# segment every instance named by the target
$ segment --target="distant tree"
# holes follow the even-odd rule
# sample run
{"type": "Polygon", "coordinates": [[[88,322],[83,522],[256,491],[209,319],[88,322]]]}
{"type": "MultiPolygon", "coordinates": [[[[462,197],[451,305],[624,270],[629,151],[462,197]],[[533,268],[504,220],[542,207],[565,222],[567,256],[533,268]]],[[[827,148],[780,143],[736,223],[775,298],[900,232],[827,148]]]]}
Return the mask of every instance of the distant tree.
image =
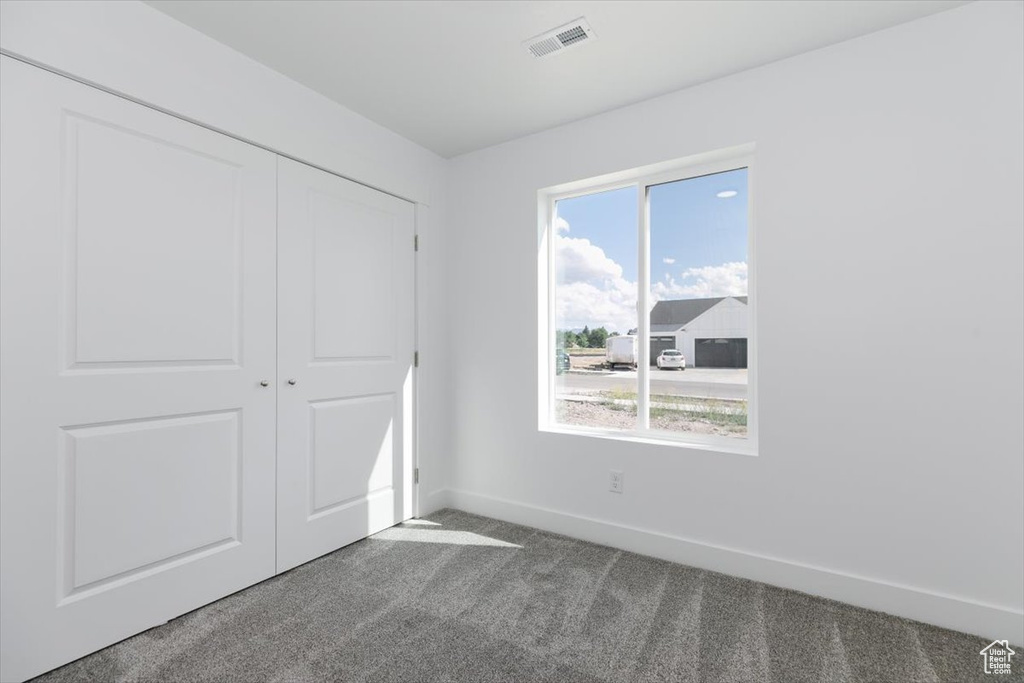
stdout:
{"type": "Polygon", "coordinates": [[[591,348],[604,348],[608,335],[606,328],[602,326],[603,327],[596,328],[587,332],[588,343],[591,348]]]}
{"type": "Polygon", "coordinates": [[[608,336],[611,337],[616,337],[621,335],[617,332],[610,332],[608,336]]]}
{"type": "Polygon", "coordinates": [[[581,332],[577,334],[577,341],[578,345],[582,348],[591,348],[590,339],[590,331],[588,326],[585,326],[581,332]]]}

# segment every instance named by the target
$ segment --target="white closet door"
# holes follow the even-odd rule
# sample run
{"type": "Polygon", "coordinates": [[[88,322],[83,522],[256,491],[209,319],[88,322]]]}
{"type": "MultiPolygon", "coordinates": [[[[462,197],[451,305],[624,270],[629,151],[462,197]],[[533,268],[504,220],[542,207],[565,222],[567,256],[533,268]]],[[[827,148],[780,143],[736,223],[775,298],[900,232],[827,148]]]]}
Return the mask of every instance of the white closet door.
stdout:
{"type": "Polygon", "coordinates": [[[20,681],[160,623],[272,575],[275,568],[275,387],[259,384],[275,375],[275,155],[3,56],[0,119],[0,373],[0,546],[1,680],[20,681]]]}
{"type": "Polygon", "coordinates": [[[279,162],[278,252],[279,256],[278,572],[285,570],[402,521],[413,514],[406,495],[411,489],[411,418],[414,294],[414,205],[307,166],[281,158],[279,162]]]}

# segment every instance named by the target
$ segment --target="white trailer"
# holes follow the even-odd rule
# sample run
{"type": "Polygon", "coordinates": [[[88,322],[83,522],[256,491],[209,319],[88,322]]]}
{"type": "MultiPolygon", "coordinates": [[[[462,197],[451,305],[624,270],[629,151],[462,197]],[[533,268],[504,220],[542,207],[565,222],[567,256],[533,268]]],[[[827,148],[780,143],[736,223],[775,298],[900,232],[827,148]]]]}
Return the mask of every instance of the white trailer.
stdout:
{"type": "Polygon", "coordinates": [[[637,337],[634,335],[623,335],[619,336],[608,337],[606,343],[606,361],[611,368],[617,365],[626,365],[635,368],[637,364],[637,337]]]}

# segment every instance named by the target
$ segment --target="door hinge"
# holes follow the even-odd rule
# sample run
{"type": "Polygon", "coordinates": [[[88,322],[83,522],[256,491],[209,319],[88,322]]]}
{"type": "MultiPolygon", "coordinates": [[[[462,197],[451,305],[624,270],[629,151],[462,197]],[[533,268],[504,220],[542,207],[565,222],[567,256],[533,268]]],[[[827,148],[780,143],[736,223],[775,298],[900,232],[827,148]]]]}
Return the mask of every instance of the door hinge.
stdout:
{"type": "Polygon", "coordinates": [[[414,251],[418,252],[419,248],[419,241],[418,234],[414,236],[414,251]]]}
{"type": "Polygon", "coordinates": [[[419,469],[418,467],[414,469],[414,483],[417,484],[419,483],[420,477],[419,473],[419,469]]]}
{"type": "Polygon", "coordinates": [[[419,367],[419,352],[415,350],[414,355],[414,367],[419,367]]]}

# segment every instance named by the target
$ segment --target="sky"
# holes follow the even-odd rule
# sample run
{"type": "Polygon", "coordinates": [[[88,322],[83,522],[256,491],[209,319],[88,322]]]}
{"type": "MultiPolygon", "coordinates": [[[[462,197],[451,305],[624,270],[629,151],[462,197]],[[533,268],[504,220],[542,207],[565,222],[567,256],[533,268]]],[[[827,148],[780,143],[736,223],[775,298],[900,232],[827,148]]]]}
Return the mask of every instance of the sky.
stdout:
{"type": "MultiPolygon", "coordinates": [[[[687,299],[747,294],[747,169],[736,170],[654,186],[650,190],[651,300],[687,299]],[[720,199],[718,192],[735,191],[735,196],[720,199]]],[[[637,326],[635,313],[637,269],[637,188],[626,188],[558,201],[555,220],[556,328],[602,327],[622,334],[637,326]]]]}

